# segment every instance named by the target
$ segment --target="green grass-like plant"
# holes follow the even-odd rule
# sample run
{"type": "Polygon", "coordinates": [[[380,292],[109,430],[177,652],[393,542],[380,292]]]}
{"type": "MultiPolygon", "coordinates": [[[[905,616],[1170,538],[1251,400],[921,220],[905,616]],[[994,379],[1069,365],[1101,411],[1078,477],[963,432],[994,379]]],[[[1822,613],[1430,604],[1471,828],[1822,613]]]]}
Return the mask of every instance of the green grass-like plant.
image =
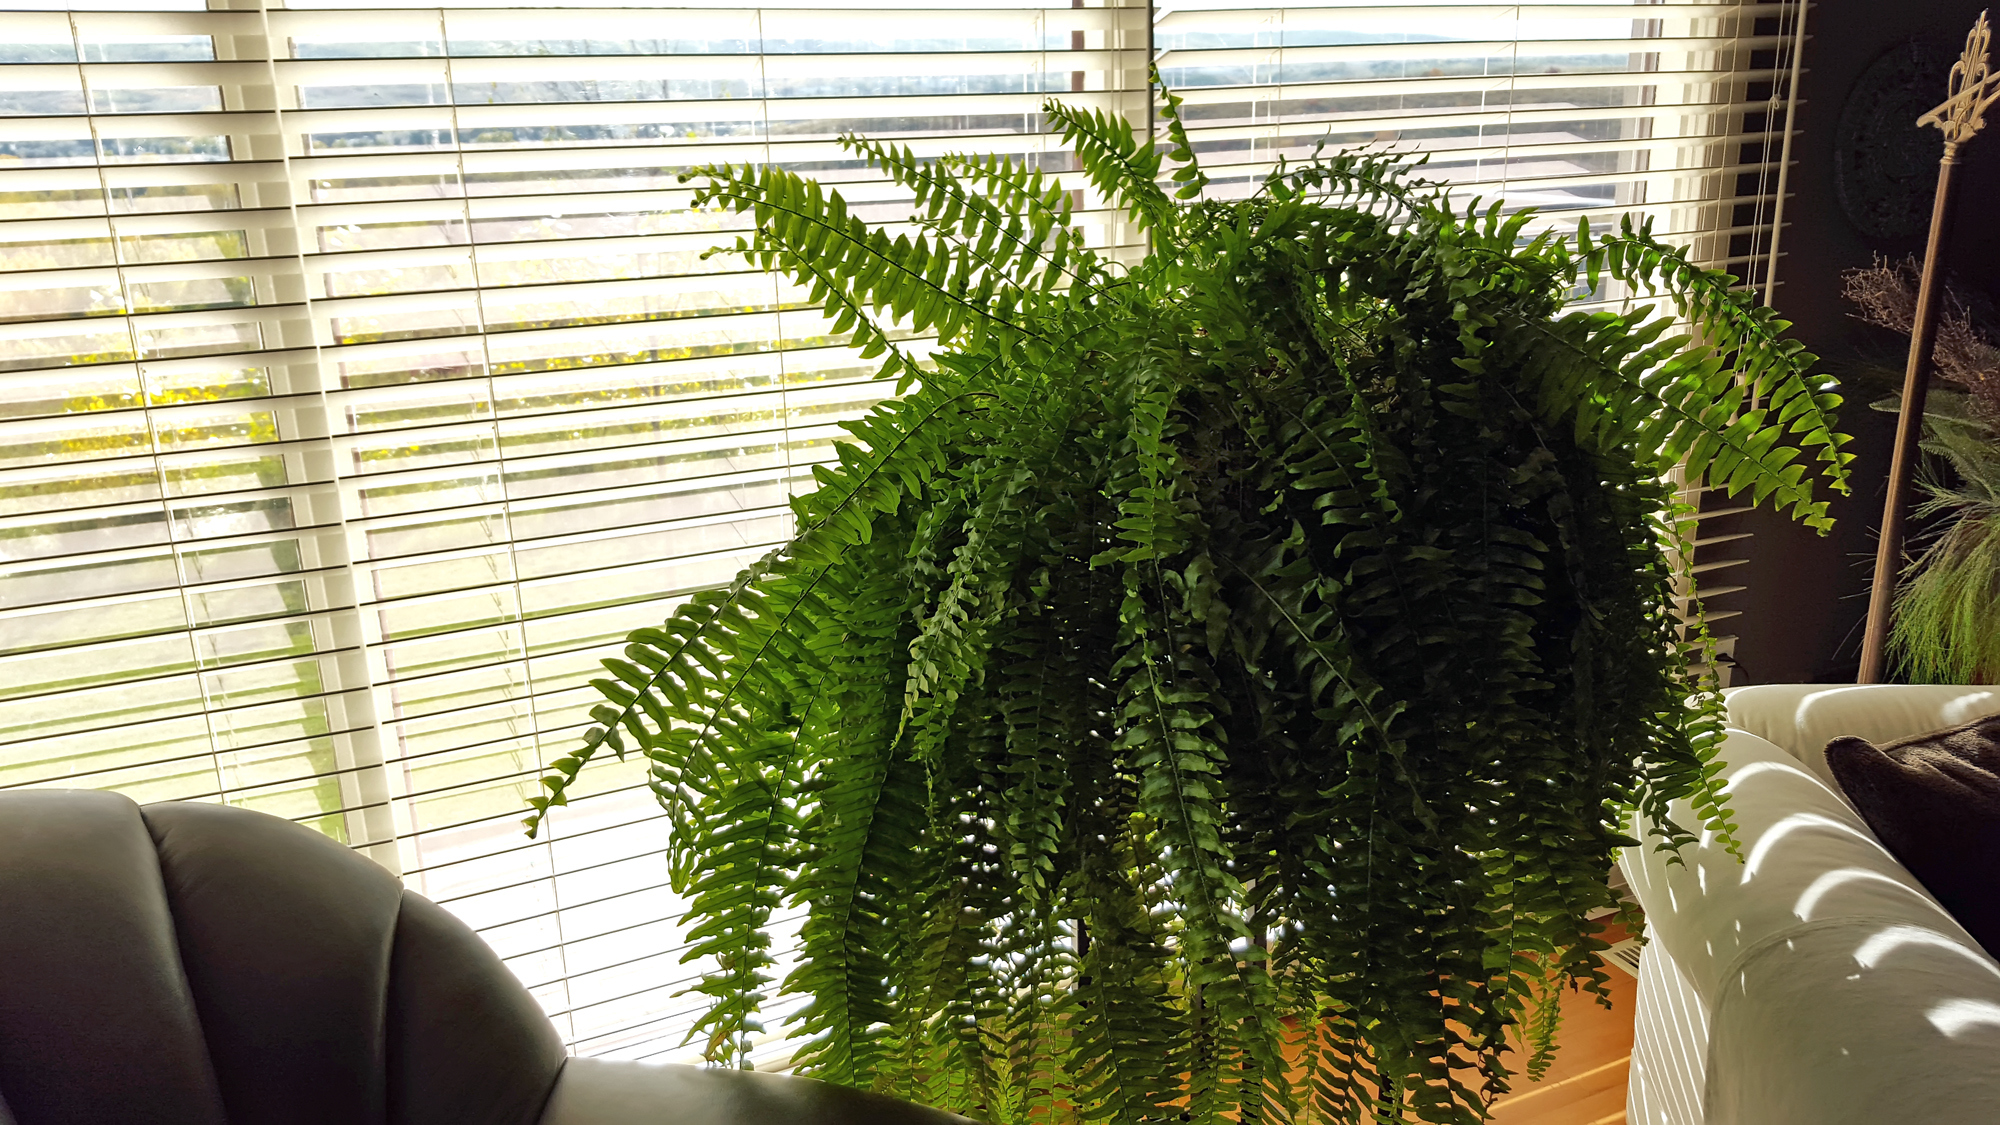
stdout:
{"type": "Polygon", "coordinates": [[[852,137],[845,146],[914,194],[914,226],[898,235],[857,220],[837,193],[775,166],[702,168],[696,200],[755,220],[734,251],[798,279],[903,392],[856,423],[814,492],[796,499],[797,537],[608,658],[594,727],[548,774],[530,829],[603,751],[642,754],[671,825],[668,852],[708,1006],[696,1029],[711,1061],[745,1065],[773,987],[772,917],[783,906],[803,910],[802,954],[782,989],[806,998],[792,1022],[802,1071],[1003,1122],[1478,1121],[1510,1078],[1510,1030],[1545,1068],[1565,987],[1603,995],[1594,912],[1629,808],[1688,840],[1667,803],[1687,797],[1712,829],[1729,832],[1712,757],[1720,722],[1673,606],[1685,526],[1663,477],[1675,464],[1825,528],[1811,476],[1846,487],[1831,384],[1773,314],[1638,226],[1529,237],[1530,215],[1455,208],[1402,161],[1352,153],[1278,169],[1251,199],[1212,202],[1169,94],[1164,151],[1116,118],[1047,105],[1094,187],[1150,234],[1151,253],[1126,269],[1084,245],[1070,188],[1002,157],[937,158],[852,137]],[[1606,277],[1658,294],[1664,308],[1566,310],[1606,277]],[[939,344],[927,363],[898,343],[929,332],[939,344]]]}
{"type": "MultiPolygon", "coordinates": [[[[1912,513],[1919,521],[1934,521],[1930,539],[1905,571],[1897,593],[1888,652],[1910,683],[1985,684],[2000,682],[2000,428],[1971,394],[1943,389],[1931,391],[1925,409],[1923,449],[1934,457],[1918,479],[1924,498],[1912,513]]],[[[1893,412],[1901,402],[1898,395],[1883,405],[1893,412]]]]}

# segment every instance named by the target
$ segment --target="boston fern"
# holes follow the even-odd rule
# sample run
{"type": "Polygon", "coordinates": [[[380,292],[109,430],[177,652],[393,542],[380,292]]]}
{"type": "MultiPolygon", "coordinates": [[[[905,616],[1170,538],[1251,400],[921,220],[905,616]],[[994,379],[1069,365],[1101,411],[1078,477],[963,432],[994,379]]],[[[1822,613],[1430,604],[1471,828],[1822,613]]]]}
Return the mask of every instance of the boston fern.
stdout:
{"type": "Polygon", "coordinates": [[[1152,253],[1126,269],[1084,245],[1068,188],[1004,158],[915,155],[858,138],[844,144],[915,196],[913,232],[893,236],[854,217],[838,194],[777,167],[705,167],[695,201],[755,219],[736,252],[797,279],[905,391],[859,421],[796,509],[796,537],[608,659],[594,729],[548,775],[531,830],[597,754],[639,752],[672,825],[668,851],[708,1006],[696,1029],[712,1061],[744,1064],[774,990],[773,912],[802,909],[797,1064],[807,1072],[1000,1121],[1477,1121],[1510,1078],[1510,1042],[1545,1067],[1564,987],[1604,994],[1595,923],[1625,809],[1662,821],[1678,797],[1727,832],[1710,755],[1719,727],[1674,611],[1679,523],[1663,476],[1676,465],[1827,526],[1806,469],[1845,488],[1834,394],[1775,316],[1629,222],[1620,233],[1527,237],[1528,215],[1455,210],[1396,160],[1349,154],[1279,169],[1247,200],[1213,202],[1168,97],[1166,152],[1118,119],[1047,105],[1094,186],[1150,234],[1152,253]],[[1607,277],[1659,293],[1672,311],[1564,311],[1607,277]],[[940,341],[923,364],[903,344],[925,333],[940,341]]]}

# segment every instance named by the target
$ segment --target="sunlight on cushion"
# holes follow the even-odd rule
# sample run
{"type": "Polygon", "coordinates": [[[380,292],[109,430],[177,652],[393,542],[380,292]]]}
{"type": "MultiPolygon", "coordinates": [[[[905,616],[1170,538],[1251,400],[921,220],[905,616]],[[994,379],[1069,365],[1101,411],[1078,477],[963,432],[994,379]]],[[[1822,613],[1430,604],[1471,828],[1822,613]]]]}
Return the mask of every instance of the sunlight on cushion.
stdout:
{"type": "Polygon", "coordinates": [[[1928,897],[1903,881],[1881,873],[1860,868],[1844,868],[1827,872],[1817,877],[1800,897],[1794,907],[1794,914],[1804,921],[1811,921],[1813,913],[1826,895],[1841,886],[1867,881],[1882,883],[1905,893],[1948,920],[1950,915],[1928,897]]]}
{"type": "Polygon", "coordinates": [[[1967,999],[1952,999],[1933,1006],[1926,1014],[1926,1018],[1941,1032],[1954,1039],[1974,1026],[1985,1025],[2000,1027],[2000,1005],[1988,1001],[1967,999]]]}
{"type": "Polygon", "coordinates": [[[1932,931],[1914,926],[1900,925],[1886,928],[1868,939],[1854,954],[1854,959],[1865,968],[1874,969],[1880,967],[1891,954],[1905,947],[1931,947],[1960,955],[1994,976],[2000,977],[2000,968],[1991,959],[1960,942],[1932,931]]]}
{"type": "Polygon", "coordinates": [[[1826,828],[1846,834],[1864,842],[1886,855],[1886,851],[1870,834],[1854,825],[1818,813],[1798,812],[1787,816],[1769,829],[1755,844],[1745,862],[1740,884],[1748,884],[1775,848],[1793,833],[1805,828],[1826,828]]]}

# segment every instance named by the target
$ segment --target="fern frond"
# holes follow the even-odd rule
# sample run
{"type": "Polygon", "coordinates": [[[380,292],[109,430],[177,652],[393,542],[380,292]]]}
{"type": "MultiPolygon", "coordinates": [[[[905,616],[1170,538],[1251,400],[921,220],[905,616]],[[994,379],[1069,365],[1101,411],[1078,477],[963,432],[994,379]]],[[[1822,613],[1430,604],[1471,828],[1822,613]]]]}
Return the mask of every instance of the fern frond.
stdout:
{"type": "MultiPolygon", "coordinates": [[[[1794,446],[1779,444],[1785,428],[1769,424],[1769,408],[1745,409],[1746,386],[1723,357],[1680,336],[1634,352],[1620,347],[1633,337],[1626,319],[1614,313],[1577,313],[1558,321],[1530,324],[1526,329],[1582,367],[1565,371],[1560,363],[1546,363],[1547,377],[1538,388],[1555,411],[1575,414],[1580,431],[1602,446],[1636,445],[1653,451],[1654,465],[1662,474],[1684,464],[1691,475],[1704,476],[1732,495],[1749,489],[1757,502],[1770,501],[1821,532],[1831,526],[1827,501],[1818,497],[1794,446]]],[[[1832,485],[1846,491],[1844,459],[1832,485]]],[[[1806,378],[1797,374],[1791,378],[1803,388],[1806,378]]]]}
{"type": "Polygon", "coordinates": [[[800,763],[794,730],[769,731],[732,770],[732,782],[705,811],[705,832],[712,861],[690,887],[690,914],[706,919],[686,933],[689,946],[680,963],[708,961],[715,966],[687,991],[710,997],[710,1006],[690,1029],[686,1041],[704,1039],[703,1058],[712,1063],[746,1066],[754,1037],[766,1029],[756,1017],[774,980],[767,971],[776,965],[767,928],[798,860],[800,763]]]}
{"type": "MultiPolygon", "coordinates": [[[[992,304],[999,319],[1007,319],[1022,290],[1049,289],[1069,284],[1091,287],[1104,270],[1096,254],[1085,246],[1081,231],[1073,222],[1069,194],[1038,171],[1030,172],[1008,156],[946,154],[927,166],[909,150],[849,135],[841,138],[841,145],[889,174],[893,180],[911,191],[919,222],[969,251],[968,259],[986,272],[950,279],[951,284],[992,304]]],[[[975,350],[981,341],[975,336],[964,342],[975,350]]]]}
{"type": "Polygon", "coordinates": [[[967,682],[983,677],[987,654],[986,638],[1007,607],[1005,595],[1022,546],[1020,498],[1035,480],[1031,471],[1018,465],[990,485],[963,525],[964,536],[942,576],[947,584],[932,604],[922,611],[916,638],[910,642],[909,670],[898,731],[909,735],[909,752],[919,760],[931,761],[939,751],[967,682]]]}
{"type": "Polygon", "coordinates": [[[605,700],[590,710],[595,722],[576,751],[553,763],[543,782],[551,794],[530,800],[535,812],[524,822],[532,839],[550,807],[566,804],[568,786],[603,745],[624,756],[626,735],[653,759],[654,789],[681,821],[692,815],[692,799],[677,788],[684,774],[705,775],[701,736],[723,719],[733,688],[724,683],[726,666],[734,684],[764,668],[760,658],[776,645],[808,667],[813,657],[781,629],[813,594],[818,582],[851,548],[870,539],[875,513],[897,510],[906,495],[920,490],[948,456],[935,427],[979,397],[975,391],[928,403],[890,400],[846,427],[866,444],[840,446],[841,470],[814,467],[821,489],[799,507],[802,529],[795,538],[746,569],[728,589],[696,595],[662,627],[638,629],[628,637],[627,661],[606,660],[614,676],[591,681],[605,700]],[[701,717],[697,728],[674,722],[675,714],[701,717]],[[731,658],[754,653],[753,660],[731,664],[731,658]]]}
{"type": "Polygon", "coordinates": [[[1140,138],[1139,131],[1123,118],[1096,109],[1084,110],[1050,98],[1042,109],[1056,124],[1065,143],[1073,149],[1091,183],[1109,200],[1126,211],[1140,229],[1172,232],[1176,213],[1171,201],[1157,185],[1163,159],[1151,137],[1140,138]]]}
{"type": "MultiPolygon", "coordinates": [[[[887,1034],[897,1017],[890,981],[902,898],[921,875],[914,861],[924,782],[922,769],[895,756],[892,730],[880,719],[863,723],[858,715],[844,714],[841,730],[828,741],[841,752],[826,755],[811,788],[813,810],[805,831],[816,860],[792,886],[793,899],[809,907],[801,932],[801,961],[784,984],[785,992],[805,994],[809,1000],[795,1018],[794,1036],[805,1040],[794,1054],[795,1065],[811,1068],[831,1081],[867,1087],[886,1058],[887,1034]]],[[[859,650],[886,657],[888,644],[859,650]]]]}
{"type": "MultiPolygon", "coordinates": [[[[891,236],[852,215],[840,194],[775,166],[721,165],[692,170],[682,178],[703,177],[691,204],[696,209],[716,204],[755,217],[757,228],[737,241],[732,250],[757,267],[787,273],[809,288],[812,300],[837,306],[836,331],[854,331],[867,341],[863,353],[890,348],[887,334],[869,319],[870,312],[889,321],[906,320],[913,335],[934,331],[943,345],[956,342],[966,333],[983,343],[988,334],[997,336],[1002,347],[1015,339],[1039,335],[1034,329],[1007,318],[1005,293],[967,245],[952,246],[921,234],[891,236]]],[[[915,377],[913,364],[896,352],[890,361],[907,381],[915,377]]]]}
{"type": "Polygon", "coordinates": [[[1195,153],[1187,132],[1181,111],[1183,100],[1164,84],[1156,63],[1149,70],[1153,86],[1160,91],[1160,114],[1165,123],[1170,144],[1165,157],[1176,166],[1171,179],[1176,183],[1175,198],[1184,201],[1200,198],[1210,182],[1195,153]]]}
{"type": "Polygon", "coordinates": [[[1637,225],[1628,215],[1619,234],[1593,239],[1586,225],[1578,233],[1580,268],[1594,280],[1599,271],[1630,284],[1669,294],[1682,317],[1703,336],[1728,343],[1726,358],[1717,355],[1713,366],[1685,362],[1672,372],[1662,371],[1648,380],[1648,389],[1675,410],[1675,422],[1659,436],[1672,457],[1686,455],[1692,474],[1704,474],[1732,496],[1748,488],[1758,503],[1774,496],[1778,506],[1823,533],[1832,525],[1825,506],[1797,488],[1804,470],[1787,468],[1796,451],[1776,443],[1787,434],[1798,450],[1814,452],[1829,486],[1842,494],[1849,490],[1847,437],[1836,431],[1833,414],[1840,404],[1831,377],[1812,371],[1819,359],[1783,334],[1790,324],[1737,288],[1735,277],[1694,265],[1680,249],[1664,246],[1652,238],[1650,218],[1637,225]]]}
{"type": "Polygon", "coordinates": [[[1361,152],[1343,152],[1295,167],[1280,165],[1262,183],[1259,193],[1280,200],[1310,199],[1325,206],[1348,207],[1367,212],[1410,215],[1444,208],[1442,189],[1420,184],[1415,177],[1429,158],[1361,152]]]}

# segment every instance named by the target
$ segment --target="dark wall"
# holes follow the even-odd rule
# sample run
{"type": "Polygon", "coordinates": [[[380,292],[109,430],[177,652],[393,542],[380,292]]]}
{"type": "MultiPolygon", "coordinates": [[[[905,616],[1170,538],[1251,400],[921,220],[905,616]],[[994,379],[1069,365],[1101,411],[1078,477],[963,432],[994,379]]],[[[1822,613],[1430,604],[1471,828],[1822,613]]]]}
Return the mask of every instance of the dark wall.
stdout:
{"type": "MultiPolygon", "coordinates": [[[[1750,562],[1728,571],[1727,583],[1748,588],[1715,601],[1710,612],[1740,610],[1742,616],[1718,625],[1718,631],[1738,634],[1736,683],[1853,681],[1895,419],[1867,407],[1886,390],[1880,368],[1893,368],[1899,381],[1906,340],[1853,321],[1841,296],[1842,271],[1869,263],[1876,252],[1897,256],[1922,252],[1921,237],[1880,241],[1864,235],[1842,212],[1834,178],[1840,113],[1861,74],[1885,52],[1918,39],[1945,61],[1959,56],[1967,32],[1988,0],[1820,0],[1809,16],[1799,119],[1775,306],[1796,325],[1792,332],[1848,383],[1842,428],[1855,436],[1854,492],[1834,505],[1838,526],[1825,538],[1762,510],[1704,524],[1704,535],[1750,530],[1750,562]]],[[[1959,207],[1948,264],[1966,288],[1994,292],[2000,253],[2000,120],[1971,146],[1960,174],[1959,207]]],[[[1925,150],[1942,154],[1942,136],[1926,127],[1936,142],[1925,150]]]]}

